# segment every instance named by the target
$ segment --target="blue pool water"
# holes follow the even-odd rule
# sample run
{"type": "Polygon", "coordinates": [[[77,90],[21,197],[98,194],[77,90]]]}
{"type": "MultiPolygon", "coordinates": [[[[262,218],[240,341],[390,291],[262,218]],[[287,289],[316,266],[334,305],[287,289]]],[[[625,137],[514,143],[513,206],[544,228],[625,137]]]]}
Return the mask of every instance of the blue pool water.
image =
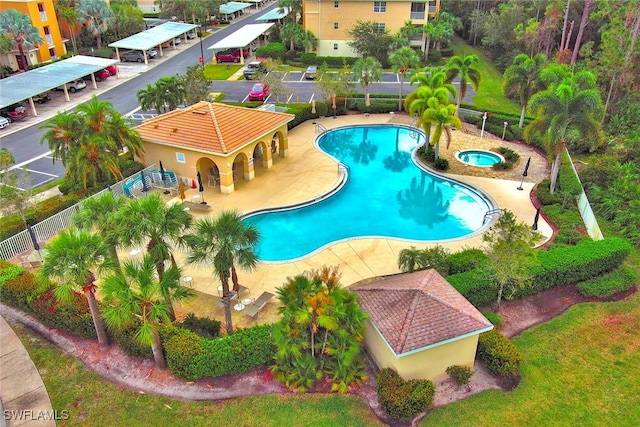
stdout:
{"type": "Polygon", "coordinates": [[[467,164],[474,166],[483,167],[490,167],[499,162],[504,161],[503,157],[495,153],[489,151],[479,150],[464,150],[456,154],[456,158],[460,161],[467,164]]]}
{"type": "Polygon", "coordinates": [[[422,134],[403,127],[377,126],[343,128],[327,132],[317,141],[320,148],[347,166],[349,170],[349,180],[339,192],[318,203],[283,211],[261,213],[244,220],[258,227],[261,237],[257,250],[260,259],[264,261],[285,261],[305,256],[333,242],[357,237],[390,237],[421,241],[437,241],[461,237],[481,229],[484,215],[492,206],[490,202],[469,187],[430,174],[419,169],[412,161],[411,154],[423,141],[422,134]]]}

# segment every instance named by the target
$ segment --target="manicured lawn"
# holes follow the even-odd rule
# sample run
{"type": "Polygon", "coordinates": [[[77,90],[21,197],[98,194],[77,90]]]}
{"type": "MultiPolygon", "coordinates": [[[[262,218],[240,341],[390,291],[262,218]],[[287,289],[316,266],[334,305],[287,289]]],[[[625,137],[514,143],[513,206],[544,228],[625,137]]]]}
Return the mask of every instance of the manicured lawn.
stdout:
{"type": "Polygon", "coordinates": [[[12,324],[42,375],[54,409],[70,411],[69,421],[59,421],[57,426],[98,426],[175,426],[179,425],[202,426],[365,426],[383,425],[370,412],[364,401],[356,396],[297,394],[275,395],[245,398],[221,402],[191,402],[144,394],[122,388],[104,381],[97,375],[85,369],[83,364],[40,339],[35,338],[20,327],[12,324]]]}
{"type": "Polygon", "coordinates": [[[224,63],[222,64],[206,64],[204,72],[205,76],[213,80],[226,80],[236,72],[243,66],[242,64],[224,63]]]}
{"type": "Polygon", "coordinates": [[[433,411],[423,420],[422,425],[527,426],[635,426],[640,425],[640,329],[640,295],[636,294],[627,302],[583,304],[573,307],[560,317],[525,332],[513,340],[525,356],[522,368],[522,381],[513,392],[487,391],[463,401],[433,411]]]}
{"type": "Polygon", "coordinates": [[[499,112],[504,112],[516,114],[520,114],[520,107],[515,103],[505,98],[503,94],[502,85],[503,84],[502,73],[496,69],[492,62],[480,51],[471,46],[467,45],[462,39],[456,37],[451,45],[455,55],[462,57],[473,54],[478,55],[482,77],[479,89],[473,101],[478,108],[499,112]]]}

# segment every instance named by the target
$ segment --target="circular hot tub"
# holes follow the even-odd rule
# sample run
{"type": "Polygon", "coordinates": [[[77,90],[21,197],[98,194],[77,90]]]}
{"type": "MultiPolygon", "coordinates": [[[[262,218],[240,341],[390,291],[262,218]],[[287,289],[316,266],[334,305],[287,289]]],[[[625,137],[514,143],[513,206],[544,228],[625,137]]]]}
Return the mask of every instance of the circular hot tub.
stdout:
{"type": "Polygon", "coordinates": [[[472,149],[468,150],[463,150],[456,152],[455,156],[457,160],[468,165],[479,167],[490,167],[497,163],[505,161],[504,157],[500,154],[489,151],[476,149],[472,149]]]}

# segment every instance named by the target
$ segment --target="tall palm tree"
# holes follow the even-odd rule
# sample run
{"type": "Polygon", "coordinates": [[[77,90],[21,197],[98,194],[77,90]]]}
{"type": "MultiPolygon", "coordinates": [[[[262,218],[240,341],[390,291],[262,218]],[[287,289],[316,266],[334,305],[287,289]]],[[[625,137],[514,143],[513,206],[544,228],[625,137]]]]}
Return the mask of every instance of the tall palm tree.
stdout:
{"type": "Polygon", "coordinates": [[[109,139],[97,134],[89,136],[85,136],[67,159],[68,166],[66,170],[66,176],[70,178],[74,182],[80,182],[85,189],[99,182],[104,182],[110,175],[116,181],[121,180],[123,176],[118,163],[118,157],[113,154],[115,150],[115,144],[109,139]]]}
{"type": "MultiPolygon", "coordinates": [[[[178,203],[168,206],[159,194],[151,194],[143,198],[132,199],[116,212],[114,220],[118,222],[121,228],[120,237],[121,244],[127,247],[145,245],[147,252],[153,260],[156,267],[156,273],[161,281],[165,271],[165,262],[169,260],[173,267],[177,267],[177,263],[173,254],[173,248],[183,242],[183,237],[188,231],[192,223],[192,216],[185,210],[181,203],[178,203]]],[[[170,297],[166,303],[171,305],[170,297]]]]}
{"type": "Polygon", "coordinates": [[[315,51],[318,45],[318,40],[317,38],[312,31],[308,30],[307,29],[304,33],[303,42],[305,52],[311,52],[315,51]]]}
{"type": "Polygon", "coordinates": [[[296,23],[288,23],[281,27],[280,33],[283,39],[289,39],[289,50],[294,50],[296,44],[302,44],[304,41],[306,36],[305,32],[303,28],[300,24],[296,23]]]}
{"type": "Polygon", "coordinates": [[[26,70],[28,69],[27,57],[24,52],[24,48],[37,47],[43,40],[38,29],[34,27],[30,17],[21,13],[14,9],[6,9],[0,13],[0,29],[13,40],[14,46],[19,50],[19,54],[22,59],[21,64],[21,69],[26,70]]]}
{"type": "Polygon", "coordinates": [[[245,270],[250,271],[257,267],[258,259],[254,249],[259,240],[259,234],[256,227],[242,222],[242,215],[236,211],[224,211],[215,219],[206,218],[196,221],[192,233],[184,238],[190,250],[187,260],[188,263],[213,266],[214,275],[219,277],[223,288],[223,302],[225,306],[225,319],[227,334],[231,334],[233,330],[230,302],[227,298],[230,294],[229,279],[231,277],[235,291],[239,291],[239,284],[236,269],[236,265],[245,270]]]}
{"type": "Polygon", "coordinates": [[[145,255],[141,263],[131,260],[124,261],[121,269],[105,278],[102,288],[106,302],[103,313],[107,326],[119,329],[138,321],[140,326],[136,332],[135,336],[141,344],[151,346],[156,366],[163,370],[167,368],[160,336],[159,329],[161,323],[170,323],[170,308],[163,294],[163,289],[178,286],[180,278],[180,269],[171,266],[160,280],[155,275],[155,266],[154,261],[149,255],[145,255]]]}
{"type": "Polygon", "coordinates": [[[459,110],[461,101],[466,95],[468,82],[477,91],[480,85],[482,75],[479,66],[479,60],[477,55],[468,55],[463,58],[457,55],[450,58],[446,66],[447,82],[451,83],[457,76],[460,81],[460,87],[456,107],[456,116],[459,110]]]}
{"type": "Polygon", "coordinates": [[[101,346],[108,346],[109,342],[104,326],[103,320],[99,311],[96,296],[96,274],[113,267],[108,246],[104,242],[101,237],[86,230],[69,229],[60,231],[57,235],[47,246],[43,264],[38,273],[42,280],[55,286],[54,295],[62,301],[69,301],[75,289],[81,289],[87,299],[93,320],[98,340],[101,346]]]}
{"type": "Polygon", "coordinates": [[[400,83],[399,94],[398,111],[402,111],[403,101],[403,87],[406,74],[411,72],[411,71],[419,66],[420,59],[415,51],[407,46],[394,51],[389,58],[389,60],[396,72],[400,74],[400,83]]]}
{"type": "Polygon", "coordinates": [[[519,124],[519,128],[523,127],[528,103],[532,96],[545,88],[544,82],[541,78],[541,72],[544,68],[546,64],[546,58],[543,53],[538,53],[532,58],[525,54],[520,54],[515,57],[511,66],[506,69],[503,76],[504,80],[504,92],[507,97],[513,99],[517,99],[521,109],[521,114],[519,124]]]}
{"type": "Polygon", "coordinates": [[[40,139],[40,145],[47,141],[49,148],[52,152],[52,156],[54,163],[58,158],[63,166],[67,167],[67,161],[75,149],[77,149],[83,130],[83,125],[79,116],[73,113],[62,112],[58,112],[55,116],[45,122],[39,129],[47,129],[40,139]]]}
{"type": "Polygon", "coordinates": [[[100,235],[109,248],[115,265],[119,265],[119,261],[117,249],[120,245],[120,229],[119,225],[115,219],[115,213],[125,205],[126,199],[122,196],[115,197],[111,191],[105,191],[103,194],[96,197],[89,198],[83,201],[78,212],[73,218],[74,223],[79,229],[94,230],[100,235]]]}
{"type": "Polygon", "coordinates": [[[445,73],[441,67],[427,67],[423,73],[417,73],[411,76],[410,85],[417,84],[417,87],[415,91],[407,95],[404,101],[405,110],[409,111],[411,103],[417,98],[417,89],[424,86],[434,90],[441,87],[446,88],[449,92],[451,97],[456,98],[458,93],[457,88],[452,83],[447,82],[447,78],[445,73]]]}
{"type": "Polygon", "coordinates": [[[438,141],[431,139],[431,132],[434,122],[434,118],[433,114],[425,114],[426,111],[432,107],[431,99],[435,99],[438,105],[448,105],[451,94],[448,88],[443,86],[434,88],[427,86],[420,86],[415,92],[415,96],[409,107],[409,114],[418,118],[417,123],[418,127],[422,128],[425,132],[426,137],[425,144],[435,145],[435,158],[437,159],[439,155],[439,148],[438,141]]]}
{"type": "Polygon", "coordinates": [[[372,57],[367,57],[365,58],[360,58],[354,63],[353,70],[355,80],[360,82],[360,83],[365,90],[365,105],[370,106],[369,87],[369,83],[380,81],[382,74],[382,66],[379,61],[372,57]]]}
{"type": "Polygon", "coordinates": [[[425,252],[413,246],[401,250],[399,254],[398,263],[398,267],[404,272],[413,272],[417,269],[421,269],[425,268],[427,264],[425,252]]]}
{"type": "Polygon", "coordinates": [[[550,192],[554,193],[555,189],[563,151],[568,146],[583,148],[586,143],[590,152],[602,144],[603,134],[601,125],[598,119],[602,115],[603,107],[596,85],[595,75],[588,71],[582,71],[569,77],[565,77],[559,84],[553,84],[546,90],[538,93],[532,97],[529,103],[529,109],[536,114],[536,119],[525,128],[524,135],[525,141],[531,142],[534,137],[542,137],[548,154],[554,157],[551,177],[550,192]]]}
{"type": "Polygon", "coordinates": [[[98,49],[102,49],[102,34],[104,34],[114,22],[115,18],[113,12],[107,3],[103,0],[76,0],[75,8],[78,15],[78,21],[83,23],[91,35],[95,37],[96,41],[96,45],[98,49]]]}
{"type": "Polygon", "coordinates": [[[64,21],[68,26],[73,49],[76,53],[78,51],[75,30],[78,20],[78,15],[74,7],[66,5],[61,5],[55,2],[56,12],[60,20],[64,21]]]}
{"type": "Polygon", "coordinates": [[[140,104],[142,110],[148,110],[153,109],[160,114],[164,111],[164,103],[163,94],[160,93],[158,87],[154,85],[147,84],[146,88],[138,90],[136,94],[137,99],[140,104]]]}
{"type": "Polygon", "coordinates": [[[456,115],[456,106],[448,103],[443,104],[437,97],[430,97],[427,103],[428,107],[419,118],[419,122],[429,123],[434,126],[434,130],[429,142],[434,148],[436,160],[439,156],[439,144],[443,134],[446,139],[446,147],[448,150],[452,136],[450,126],[452,126],[456,129],[462,128],[462,122],[456,115]]]}

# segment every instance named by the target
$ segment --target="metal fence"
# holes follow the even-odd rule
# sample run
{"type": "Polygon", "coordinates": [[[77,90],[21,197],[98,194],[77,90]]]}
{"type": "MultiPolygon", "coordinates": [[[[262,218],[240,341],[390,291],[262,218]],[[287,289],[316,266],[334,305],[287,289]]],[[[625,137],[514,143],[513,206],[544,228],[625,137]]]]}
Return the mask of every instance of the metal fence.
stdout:
{"type": "Polygon", "coordinates": [[[592,239],[596,240],[600,240],[604,239],[603,233],[599,227],[597,220],[579,178],[579,176],[569,153],[565,147],[565,152],[570,160],[570,164],[575,175],[581,185],[582,192],[577,198],[577,202],[578,208],[586,228],[587,232],[592,239]]]}
{"type": "MultiPolygon", "coordinates": [[[[60,231],[68,228],[72,225],[73,217],[79,210],[82,205],[86,200],[100,196],[108,191],[112,192],[114,196],[126,196],[125,185],[129,183],[134,179],[139,177],[143,178],[143,174],[150,175],[152,170],[155,170],[155,163],[139,172],[118,182],[78,203],[38,223],[31,227],[34,237],[37,242],[44,242],[54,236],[60,231]]],[[[33,239],[31,238],[28,229],[0,242],[0,258],[7,260],[14,258],[21,254],[28,252],[34,249],[33,239]]]]}

